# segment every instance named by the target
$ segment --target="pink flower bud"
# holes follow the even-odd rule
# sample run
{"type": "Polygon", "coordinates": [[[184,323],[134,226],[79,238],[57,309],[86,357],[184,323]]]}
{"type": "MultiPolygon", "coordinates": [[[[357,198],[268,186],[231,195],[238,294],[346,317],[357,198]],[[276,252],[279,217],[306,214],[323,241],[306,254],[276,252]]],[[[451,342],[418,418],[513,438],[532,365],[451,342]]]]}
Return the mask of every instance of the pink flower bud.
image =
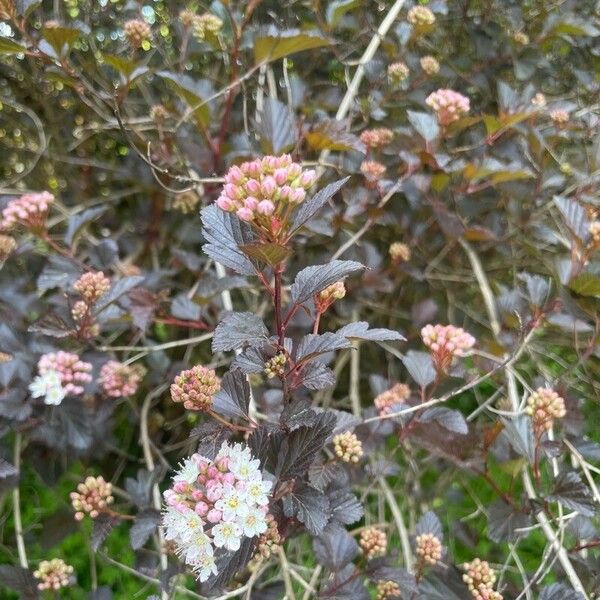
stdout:
{"type": "Polygon", "coordinates": [[[288,180],[292,180],[298,177],[302,172],[302,168],[300,164],[296,163],[290,163],[287,169],[288,176],[288,180]]]}
{"type": "Polygon", "coordinates": [[[206,491],[208,492],[206,494],[208,501],[213,503],[217,501],[221,498],[223,494],[223,490],[221,486],[216,486],[206,491]]]}
{"type": "Polygon", "coordinates": [[[275,207],[272,201],[268,200],[264,200],[259,203],[258,202],[257,210],[259,214],[268,215],[272,214],[274,211],[275,207]]]}
{"type": "Polygon", "coordinates": [[[254,216],[254,214],[252,210],[245,207],[241,207],[243,208],[239,208],[236,212],[236,215],[242,220],[247,222],[253,220],[254,216]]]}
{"type": "Polygon", "coordinates": [[[244,207],[249,209],[252,211],[256,210],[256,209],[258,205],[258,201],[255,197],[251,196],[249,196],[244,202],[244,207]]]}
{"type": "Polygon", "coordinates": [[[233,485],[235,481],[235,476],[230,471],[223,476],[223,482],[228,484],[233,485]]]}
{"type": "Polygon", "coordinates": [[[279,168],[281,169],[276,169],[273,175],[273,177],[276,183],[280,186],[286,183],[288,175],[287,169],[283,168],[279,168]]]}
{"type": "Polygon", "coordinates": [[[246,191],[250,194],[256,196],[260,195],[261,193],[261,187],[259,182],[255,179],[250,179],[250,180],[246,182],[245,187],[246,191]]]}
{"type": "Polygon", "coordinates": [[[305,188],[308,188],[312,186],[316,180],[317,175],[315,170],[309,170],[302,173],[300,177],[300,185],[305,188]]]}
{"type": "Polygon", "coordinates": [[[188,488],[188,484],[186,482],[178,481],[180,482],[175,482],[173,486],[173,490],[177,493],[185,493],[188,488]]]}
{"type": "Polygon", "coordinates": [[[289,199],[290,203],[298,204],[302,202],[305,198],[306,197],[306,193],[304,189],[302,188],[294,188],[291,193],[289,199]]]}
{"type": "Polygon", "coordinates": [[[224,186],[223,191],[224,195],[229,198],[233,200],[237,199],[239,195],[239,191],[238,187],[232,184],[229,183],[224,186]]]}
{"type": "Polygon", "coordinates": [[[226,183],[232,183],[237,185],[242,184],[245,178],[243,173],[239,167],[234,165],[229,170],[226,176],[226,183]]]}
{"type": "Polygon", "coordinates": [[[262,193],[265,198],[272,198],[278,186],[274,178],[270,176],[266,176],[263,181],[261,188],[262,193]]]}
{"type": "Polygon", "coordinates": [[[232,212],[235,208],[233,201],[229,198],[225,196],[220,196],[216,202],[217,206],[222,210],[228,212],[232,212]]]}
{"type": "Polygon", "coordinates": [[[209,522],[214,524],[218,523],[221,520],[222,516],[222,512],[215,509],[211,509],[207,514],[206,517],[209,522]]]}
{"type": "Polygon", "coordinates": [[[208,475],[211,479],[212,478],[216,477],[218,473],[218,469],[214,466],[210,466],[208,470],[208,475]]]}
{"type": "Polygon", "coordinates": [[[290,195],[293,191],[293,190],[289,185],[285,185],[280,188],[279,198],[282,200],[289,200],[290,195]]]}
{"type": "Polygon", "coordinates": [[[261,173],[261,162],[257,160],[249,162],[242,164],[242,170],[247,176],[252,177],[259,177],[261,173]]]}
{"type": "Polygon", "coordinates": [[[204,516],[208,513],[209,509],[209,507],[206,503],[201,501],[197,503],[194,510],[198,515],[203,517],[204,516]]]}
{"type": "Polygon", "coordinates": [[[262,165],[263,169],[268,170],[274,170],[278,168],[279,164],[279,162],[278,157],[272,156],[265,156],[262,160],[262,165]]]}

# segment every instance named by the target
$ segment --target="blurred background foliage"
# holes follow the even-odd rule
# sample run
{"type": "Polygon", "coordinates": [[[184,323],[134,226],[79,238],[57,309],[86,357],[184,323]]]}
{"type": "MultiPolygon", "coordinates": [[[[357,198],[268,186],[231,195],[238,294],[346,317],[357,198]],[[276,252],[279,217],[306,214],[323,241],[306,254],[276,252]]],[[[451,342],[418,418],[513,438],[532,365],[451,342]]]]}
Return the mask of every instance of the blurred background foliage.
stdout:
{"type": "MultiPolygon", "coordinates": [[[[564,434],[600,442],[597,332],[600,264],[588,224],[598,219],[600,167],[600,4],[593,0],[438,0],[423,3],[435,13],[435,23],[421,30],[406,20],[407,2],[365,68],[365,77],[343,120],[335,118],[361,57],[394,2],[357,0],[182,2],[0,0],[0,191],[5,199],[29,190],[49,190],[59,199],[50,232],[88,265],[123,276],[144,275],[144,288],[105,319],[96,345],[80,348],[98,361],[117,346],[140,346],[148,372],[146,393],[168,379],[184,364],[200,363],[223,367],[229,360],[201,344],[145,352],[145,347],[183,340],[214,328],[223,307],[223,291],[231,292],[235,308],[265,314],[262,298],[243,277],[219,278],[202,250],[198,210],[215,199],[226,167],[264,153],[290,152],[308,164],[321,160],[327,180],[349,173],[351,181],[302,237],[290,270],[329,260],[338,251],[371,267],[327,317],[327,328],[335,329],[352,319],[403,331],[410,347],[420,349],[419,330],[427,322],[452,322],[470,331],[490,356],[476,355],[465,364],[464,373],[484,372],[536,329],[519,364],[520,377],[534,388],[544,380],[554,383],[569,402],[564,434]],[[455,88],[470,99],[471,112],[442,131],[424,101],[437,88],[455,88]],[[492,288],[499,323],[492,323],[474,269],[473,254],[483,266],[492,288]],[[359,134],[374,126],[392,129],[394,139],[382,148],[366,149],[359,134]],[[216,16],[223,23],[215,33],[186,22],[183,11],[216,16]],[[360,172],[365,157],[383,164],[384,174],[372,182],[360,172]],[[132,18],[148,24],[150,34],[135,41],[123,29],[132,18]],[[401,82],[389,81],[387,66],[399,62],[406,64],[410,75],[401,82]],[[391,261],[388,248],[396,241],[408,245],[408,259],[391,261]],[[420,61],[434,56],[440,70],[427,74],[420,61]]],[[[116,527],[97,556],[89,549],[89,528],[71,521],[68,494],[85,473],[101,473],[118,484],[144,466],[138,439],[140,395],[130,402],[117,402],[88,426],[89,442],[76,448],[67,440],[32,439],[25,449],[20,487],[26,543],[31,562],[58,555],[75,567],[78,585],[61,592],[61,598],[86,598],[93,585],[111,587],[115,598],[147,597],[153,589],[105,557],[150,573],[153,555],[130,549],[127,524],[116,527]]],[[[508,555],[507,544],[490,542],[486,509],[497,497],[484,480],[461,468],[446,451],[447,438],[404,446],[392,435],[381,453],[393,474],[388,481],[401,498],[412,528],[425,506],[436,510],[444,523],[450,555],[457,565],[477,555],[502,565],[508,555]]],[[[2,385],[11,393],[25,392],[37,353],[62,342],[59,326],[46,324],[42,341],[27,329],[49,315],[69,313],[64,291],[79,268],[34,239],[25,238],[0,272],[0,350],[20,358],[2,364],[2,385]]],[[[336,363],[339,385],[318,398],[336,408],[348,408],[353,397],[367,410],[375,394],[370,375],[390,382],[408,380],[403,363],[379,346],[361,347],[359,379],[351,380],[348,352],[336,363]]],[[[195,445],[187,433],[196,423],[165,398],[150,414],[150,436],[172,464],[195,445]]],[[[495,394],[499,408],[505,395],[501,377],[495,377],[450,402],[466,416],[495,394]]],[[[499,487],[519,496],[519,459],[500,451],[492,462],[492,476],[499,487]]],[[[0,505],[0,563],[16,563],[9,485],[0,505]]],[[[30,416],[0,409],[1,455],[11,462],[11,427],[26,428],[30,416]]],[[[535,571],[547,540],[537,531],[518,546],[525,570],[535,571]]],[[[289,559],[311,570],[316,565],[308,539],[290,541],[289,559]]],[[[391,514],[379,495],[365,492],[368,522],[392,522],[391,514]]],[[[577,566],[591,591],[598,585],[597,559],[591,554],[577,566]]],[[[506,571],[507,597],[516,597],[520,580],[513,565],[506,571]]],[[[493,427],[496,417],[484,411],[478,416],[479,433],[493,427]]],[[[267,411],[270,384],[263,384],[256,401],[267,411]]],[[[307,324],[300,314],[295,324],[299,332],[307,324]]],[[[134,348],[120,352],[124,360],[136,354],[134,348]]],[[[438,393],[458,386],[451,378],[438,393]]],[[[598,445],[585,458],[599,460],[598,445]]]]}

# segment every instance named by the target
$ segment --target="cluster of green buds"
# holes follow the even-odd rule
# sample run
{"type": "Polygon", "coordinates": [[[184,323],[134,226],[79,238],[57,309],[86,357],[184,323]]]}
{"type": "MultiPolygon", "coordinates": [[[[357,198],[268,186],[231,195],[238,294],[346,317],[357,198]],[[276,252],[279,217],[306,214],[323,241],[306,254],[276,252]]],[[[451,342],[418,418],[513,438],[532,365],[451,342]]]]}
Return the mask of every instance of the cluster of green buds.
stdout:
{"type": "Polygon", "coordinates": [[[396,582],[389,580],[385,581],[379,581],[377,584],[377,594],[376,596],[377,600],[400,600],[401,596],[401,591],[399,586],[396,582]]]}
{"type": "Polygon", "coordinates": [[[285,354],[279,352],[265,363],[264,372],[267,378],[271,379],[275,377],[282,377],[285,372],[285,367],[287,360],[285,354]]]}
{"type": "Polygon", "coordinates": [[[333,440],[334,452],[337,457],[344,462],[353,463],[358,463],[363,455],[362,443],[353,432],[348,431],[334,436],[333,440]]]}
{"type": "Polygon", "coordinates": [[[317,294],[314,299],[317,312],[322,314],[337,300],[343,299],[346,294],[346,289],[343,281],[339,281],[332,284],[317,294]]]}

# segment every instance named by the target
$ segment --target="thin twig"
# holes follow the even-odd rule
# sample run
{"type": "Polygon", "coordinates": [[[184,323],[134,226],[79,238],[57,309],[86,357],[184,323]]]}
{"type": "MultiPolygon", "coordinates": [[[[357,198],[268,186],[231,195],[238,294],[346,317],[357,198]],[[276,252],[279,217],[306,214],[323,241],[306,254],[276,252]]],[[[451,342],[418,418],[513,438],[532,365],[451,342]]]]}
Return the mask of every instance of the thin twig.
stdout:
{"type": "Polygon", "coordinates": [[[392,513],[400,538],[405,568],[410,571],[412,567],[412,553],[408,534],[401,511],[393,493],[387,482],[383,477],[379,477],[378,479],[392,513]]]}
{"type": "MultiPolygon", "coordinates": [[[[20,487],[18,482],[13,491],[13,506],[14,524],[16,540],[20,566],[25,569],[29,568],[24,541],[20,504],[20,487]]],[[[15,435],[14,452],[14,465],[20,476],[21,464],[22,436],[18,431],[15,435]]]]}

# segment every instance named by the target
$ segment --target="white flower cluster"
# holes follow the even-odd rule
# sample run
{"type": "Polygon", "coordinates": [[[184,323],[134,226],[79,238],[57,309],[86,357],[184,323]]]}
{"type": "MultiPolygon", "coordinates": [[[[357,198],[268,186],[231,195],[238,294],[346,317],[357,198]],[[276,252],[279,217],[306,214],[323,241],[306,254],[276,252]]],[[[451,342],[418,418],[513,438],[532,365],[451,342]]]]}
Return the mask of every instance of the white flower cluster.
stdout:
{"type": "Polygon", "coordinates": [[[263,479],[259,460],[253,458],[249,449],[241,444],[231,445],[224,441],[214,462],[196,453],[183,461],[173,480],[173,486],[163,493],[167,506],[163,518],[166,539],[175,543],[177,553],[194,571],[201,582],[218,573],[215,557],[216,550],[237,551],[243,537],[251,538],[265,533],[268,527],[267,514],[271,482],[263,479]]]}
{"type": "Polygon", "coordinates": [[[66,390],[62,386],[60,374],[56,371],[49,369],[46,373],[36,376],[30,384],[29,389],[33,398],[43,398],[46,405],[60,405],[66,394],[66,390]]]}

